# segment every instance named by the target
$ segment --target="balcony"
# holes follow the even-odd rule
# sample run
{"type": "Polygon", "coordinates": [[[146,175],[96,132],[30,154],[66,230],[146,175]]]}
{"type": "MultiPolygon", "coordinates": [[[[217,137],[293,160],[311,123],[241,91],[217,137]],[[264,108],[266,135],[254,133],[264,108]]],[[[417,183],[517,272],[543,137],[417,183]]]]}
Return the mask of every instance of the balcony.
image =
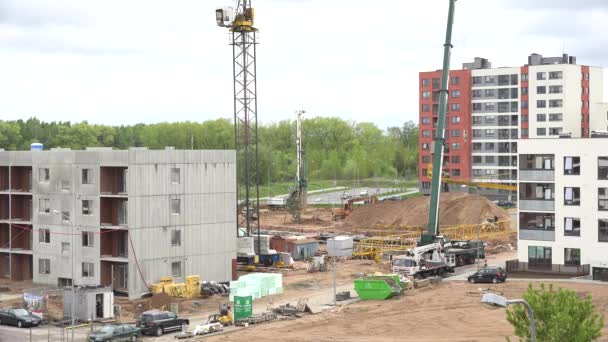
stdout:
{"type": "Polygon", "coordinates": [[[128,223],[128,201],[126,198],[104,197],[100,197],[100,226],[126,226],[128,223]]]}
{"type": "Polygon", "coordinates": [[[101,196],[127,196],[127,181],[128,169],[125,167],[100,167],[100,188],[101,196]]]}
{"type": "Polygon", "coordinates": [[[18,225],[20,226],[11,225],[11,241],[10,248],[13,253],[17,252],[23,252],[27,254],[31,254],[32,248],[32,236],[33,238],[32,230],[32,226],[26,226],[18,225]]]}
{"type": "Polygon", "coordinates": [[[123,230],[115,230],[101,229],[100,240],[100,259],[102,260],[120,262],[128,262],[128,251],[129,245],[128,236],[128,232],[123,230]]]}
{"type": "Polygon", "coordinates": [[[28,195],[11,195],[11,222],[32,222],[32,197],[28,195]]]}
{"type": "Polygon", "coordinates": [[[9,185],[9,167],[7,166],[4,166],[0,167],[0,191],[1,191],[5,192],[9,190],[10,186],[9,185]]]}
{"type": "Polygon", "coordinates": [[[551,182],[555,180],[555,170],[545,170],[541,169],[537,170],[521,170],[520,168],[519,173],[520,181],[546,182],[550,181],[551,182]]]}
{"type": "Polygon", "coordinates": [[[555,230],[529,229],[519,229],[519,239],[522,240],[548,241],[555,241],[555,230]]]}
{"type": "Polygon", "coordinates": [[[509,274],[518,273],[538,274],[545,275],[549,274],[555,277],[560,277],[569,278],[578,276],[582,276],[590,274],[590,265],[588,264],[577,266],[569,266],[557,264],[532,262],[524,262],[517,260],[508,260],[506,263],[506,270],[509,274]]]}
{"type": "Polygon", "coordinates": [[[555,211],[555,200],[538,200],[522,199],[520,198],[519,202],[519,206],[520,210],[544,211],[555,211]]]}
{"type": "Polygon", "coordinates": [[[11,191],[15,192],[32,193],[32,167],[11,167],[11,175],[10,179],[11,185],[11,191]]]}

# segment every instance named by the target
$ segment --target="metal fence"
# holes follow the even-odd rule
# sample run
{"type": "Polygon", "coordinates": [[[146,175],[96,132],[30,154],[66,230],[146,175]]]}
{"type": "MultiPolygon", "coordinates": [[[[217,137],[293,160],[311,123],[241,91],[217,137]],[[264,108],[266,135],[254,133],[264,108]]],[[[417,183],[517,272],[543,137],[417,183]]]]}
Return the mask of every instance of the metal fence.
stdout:
{"type": "Polygon", "coordinates": [[[559,264],[541,263],[535,262],[531,263],[527,262],[522,262],[518,260],[508,260],[506,263],[506,270],[510,273],[530,273],[539,274],[556,275],[579,276],[590,275],[590,264],[580,265],[567,265],[559,264]]]}

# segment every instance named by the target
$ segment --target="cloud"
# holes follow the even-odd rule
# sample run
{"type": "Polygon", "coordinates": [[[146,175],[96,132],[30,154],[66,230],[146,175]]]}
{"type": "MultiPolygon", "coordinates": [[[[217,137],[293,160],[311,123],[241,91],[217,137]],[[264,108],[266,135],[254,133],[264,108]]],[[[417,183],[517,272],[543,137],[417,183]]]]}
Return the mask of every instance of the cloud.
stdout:
{"type": "Polygon", "coordinates": [[[43,27],[53,25],[84,26],[90,19],[82,9],[78,7],[77,2],[70,2],[63,0],[3,0],[0,3],[0,24],[9,24],[18,26],[33,27],[43,27]]]}

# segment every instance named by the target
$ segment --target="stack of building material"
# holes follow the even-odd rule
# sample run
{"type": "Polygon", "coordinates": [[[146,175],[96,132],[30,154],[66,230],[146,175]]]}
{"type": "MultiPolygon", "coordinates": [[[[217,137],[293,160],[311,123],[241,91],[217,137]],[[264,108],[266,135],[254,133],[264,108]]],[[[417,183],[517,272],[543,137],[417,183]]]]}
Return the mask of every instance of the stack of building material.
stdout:
{"type": "MultiPolygon", "coordinates": [[[[254,250],[256,254],[259,251],[260,254],[272,254],[268,252],[272,249],[270,249],[270,236],[268,235],[259,235],[261,236],[254,235],[254,250]]],[[[274,254],[276,254],[276,250],[275,252],[274,254]]]]}
{"type": "Polygon", "coordinates": [[[170,296],[175,297],[186,298],[186,284],[184,283],[175,283],[177,284],[172,284],[168,286],[165,286],[165,293],[166,293],[170,296]]]}
{"type": "Polygon", "coordinates": [[[200,279],[200,275],[191,275],[186,277],[186,281],[185,286],[186,297],[191,299],[192,298],[198,297],[200,294],[200,288],[201,283],[200,279]]]}
{"type": "Polygon", "coordinates": [[[229,300],[233,301],[235,296],[243,297],[246,296],[251,296],[255,299],[270,295],[279,294],[283,293],[282,280],[282,274],[278,273],[252,273],[240,277],[239,280],[230,282],[230,296],[229,300]]]}
{"type": "Polygon", "coordinates": [[[173,285],[173,278],[169,276],[167,277],[161,277],[159,283],[155,283],[150,285],[150,292],[153,294],[165,293],[169,293],[170,289],[173,285]]]}
{"type": "Polygon", "coordinates": [[[237,239],[237,256],[242,257],[251,257],[255,255],[254,246],[254,241],[253,237],[241,237],[237,239]]]}

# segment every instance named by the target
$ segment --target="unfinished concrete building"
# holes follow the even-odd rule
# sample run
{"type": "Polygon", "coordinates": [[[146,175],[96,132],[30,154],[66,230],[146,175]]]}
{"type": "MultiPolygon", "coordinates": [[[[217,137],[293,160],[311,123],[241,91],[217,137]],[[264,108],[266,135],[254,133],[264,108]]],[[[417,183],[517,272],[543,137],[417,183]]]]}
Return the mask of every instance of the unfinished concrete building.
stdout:
{"type": "Polygon", "coordinates": [[[0,152],[0,258],[0,275],[15,280],[33,279],[33,283],[62,286],[98,285],[109,286],[134,298],[148,291],[146,284],[157,282],[161,276],[173,276],[176,282],[183,282],[186,275],[197,274],[206,280],[226,281],[232,278],[232,260],[236,258],[236,167],[234,151],[168,150],[133,149],[122,151],[100,148],[90,148],[84,151],[68,150],[0,152]]]}

